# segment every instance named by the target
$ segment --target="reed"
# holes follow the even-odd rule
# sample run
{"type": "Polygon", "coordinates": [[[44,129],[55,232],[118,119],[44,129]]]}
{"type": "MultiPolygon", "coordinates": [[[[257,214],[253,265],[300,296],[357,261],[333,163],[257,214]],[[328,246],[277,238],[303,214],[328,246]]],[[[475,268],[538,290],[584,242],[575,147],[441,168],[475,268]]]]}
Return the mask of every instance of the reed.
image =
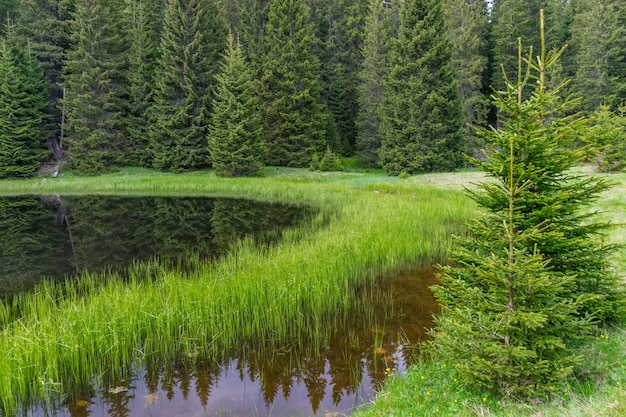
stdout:
{"type": "Polygon", "coordinates": [[[100,177],[84,178],[67,175],[56,179],[0,182],[0,194],[111,194],[238,197],[312,205],[321,210],[311,223],[286,231],[281,243],[271,248],[259,248],[247,239],[234,245],[229,256],[217,263],[197,261],[195,273],[186,274],[175,268],[164,268],[156,261],[131,267],[124,279],[114,274],[85,274],[78,280],[63,284],[47,282],[39,286],[34,293],[18,296],[8,305],[0,305],[0,404],[6,414],[14,413],[22,400],[31,397],[46,398],[50,391],[62,391],[67,381],[88,381],[99,375],[119,372],[150,356],[173,358],[180,356],[218,359],[243,347],[276,346],[297,334],[320,331],[325,316],[334,311],[346,311],[355,288],[378,276],[392,274],[410,265],[442,261],[450,234],[473,209],[461,192],[412,183],[392,182],[387,178],[355,174],[314,177],[302,170],[286,170],[287,175],[256,179],[219,179],[206,172],[174,175],[134,169],[100,177]]]}

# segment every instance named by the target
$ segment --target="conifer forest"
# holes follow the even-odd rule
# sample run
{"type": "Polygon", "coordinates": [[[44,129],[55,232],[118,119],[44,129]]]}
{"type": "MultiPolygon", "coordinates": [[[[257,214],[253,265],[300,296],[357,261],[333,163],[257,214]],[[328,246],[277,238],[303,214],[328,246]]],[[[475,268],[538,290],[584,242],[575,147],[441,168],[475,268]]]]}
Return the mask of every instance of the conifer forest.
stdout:
{"type": "MultiPolygon", "coordinates": [[[[411,398],[410,402],[388,408],[404,415],[475,415],[502,399],[503,408],[511,399],[534,414],[541,401],[578,403],[570,394],[626,382],[626,289],[624,285],[626,221],[626,0],[0,0],[0,195],[37,194],[37,200],[5,199],[0,214],[4,244],[0,254],[18,278],[0,277],[37,288],[0,299],[0,416],[27,415],[30,399],[57,401],[65,394],[69,404],[87,410],[93,403],[80,397],[90,381],[114,395],[130,390],[125,372],[174,360],[189,366],[230,363],[237,355],[264,351],[278,357],[298,346],[328,351],[340,322],[353,329],[346,312],[378,321],[366,292],[385,280],[408,271],[407,280],[424,284],[407,305],[428,294],[434,306],[418,326],[421,339],[410,346],[417,362],[402,362],[384,345],[385,326],[364,323],[364,337],[348,332],[341,356],[351,359],[360,336],[373,374],[398,394],[404,370],[410,395],[380,395],[372,415],[389,415],[386,399],[411,398]],[[219,253],[177,252],[178,264],[159,254],[137,260],[124,272],[76,267],[79,279],[33,281],[45,273],[24,274],[22,264],[71,265],[55,259],[70,251],[74,262],[100,240],[119,250],[117,230],[139,230],[132,239],[150,247],[180,247],[169,218],[191,225],[190,241],[211,241],[219,253]],[[60,195],[95,195],[233,198],[197,208],[186,199],[160,209],[149,199],[117,216],[106,200],[88,199],[74,213],[94,211],[88,221],[76,219],[60,195]],[[287,209],[277,205],[264,215],[256,203],[302,204],[306,219],[286,226],[287,209]],[[272,224],[285,224],[285,230],[268,231],[268,244],[250,236],[254,217],[266,233],[272,224]],[[29,259],[19,245],[31,247],[40,234],[53,262],[35,250],[29,259]],[[616,326],[613,352],[593,354],[611,331],[616,326]],[[164,243],[146,238],[149,229],[166,230],[164,243]],[[94,227],[97,209],[116,226],[94,227]],[[202,213],[205,217],[184,221],[179,212],[202,213]],[[414,273],[416,266],[428,266],[428,279],[414,273]],[[30,228],[21,213],[36,219],[30,228]],[[216,237],[199,237],[207,228],[216,237]]],[[[340,394],[326,405],[311,400],[312,414],[339,415],[340,394]]],[[[352,392],[362,400],[360,358],[358,367],[345,367],[352,392]]],[[[307,392],[338,392],[333,381],[315,377],[319,385],[304,383],[307,392]]],[[[614,390],[620,401],[600,400],[626,409],[625,383],[614,390]]],[[[267,411],[272,413],[277,385],[268,384],[267,411]]],[[[281,379],[285,401],[295,379],[281,379]]],[[[401,336],[390,333],[395,347],[401,336]]],[[[384,385],[372,385],[372,396],[384,385]]]]}
{"type": "MultiPolygon", "coordinates": [[[[498,126],[498,111],[491,103],[492,92],[506,89],[502,71],[515,73],[517,38],[522,37],[525,48],[539,48],[539,9],[545,9],[548,50],[568,45],[560,61],[547,75],[552,86],[571,79],[564,92],[583,98],[573,111],[599,116],[593,127],[623,128],[623,104],[626,100],[626,0],[307,0],[3,0],[0,5],[3,23],[0,29],[0,177],[29,177],[47,161],[86,175],[107,172],[121,166],[141,166],[176,172],[214,167],[220,176],[259,175],[263,166],[308,167],[325,156],[357,156],[365,165],[382,168],[391,175],[457,170],[466,163],[464,154],[479,155],[482,144],[469,126],[498,126]]],[[[600,160],[602,170],[621,169],[623,152],[615,147],[600,160]]],[[[611,141],[600,134],[590,134],[588,141],[611,141]]]]}

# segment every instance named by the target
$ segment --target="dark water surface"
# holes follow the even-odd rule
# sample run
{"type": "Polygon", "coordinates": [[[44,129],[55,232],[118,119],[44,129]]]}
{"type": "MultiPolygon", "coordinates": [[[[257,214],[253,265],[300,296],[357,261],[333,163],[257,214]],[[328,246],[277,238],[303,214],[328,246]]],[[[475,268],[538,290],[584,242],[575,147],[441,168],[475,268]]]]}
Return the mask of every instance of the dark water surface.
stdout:
{"type": "Polygon", "coordinates": [[[432,315],[438,307],[428,287],[436,282],[432,269],[419,269],[377,282],[360,294],[361,304],[343,318],[318,341],[295,342],[284,349],[243,354],[220,364],[186,363],[182,361],[164,364],[157,361],[129,373],[127,379],[105,382],[99,388],[92,385],[77,386],[52,404],[31,406],[24,410],[27,416],[116,417],[148,416],[159,417],[229,416],[248,417],[291,416],[344,416],[373,399],[386,380],[402,374],[410,364],[420,342],[426,339],[426,329],[432,327],[432,315]]]}
{"type": "MultiPolygon", "coordinates": [[[[355,290],[353,307],[339,317],[328,317],[328,327],[314,332],[315,336],[294,335],[293,340],[280,349],[246,348],[221,363],[205,363],[195,357],[166,362],[159,358],[147,358],[146,364],[126,371],[125,379],[113,380],[106,375],[100,375],[96,384],[79,382],[43,404],[24,405],[19,415],[38,417],[54,416],[91,417],[159,417],[227,416],[250,417],[290,416],[345,416],[357,407],[372,400],[385,381],[404,372],[432,324],[432,313],[438,308],[428,286],[435,282],[433,270],[425,268],[378,280],[364,288],[355,290]]],[[[283,229],[303,223],[316,214],[311,209],[235,199],[83,196],[61,197],[0,197],[0,298],[32,289],[43,276],[59,279],[75,279],[76,271],[110,269],[122,272],[131,263],[154,259],[183,268],[188,257],[215,258],[227,252],[233,243],[245,236],[252,236],[258,244],[265,245],[278,241],[283,229]]]]}
{"type": "Polygon", "coordinates": [[[161,261],[183,264],[191,257],[215,258],[225,253],[233,243],[245,236],[251,236],[260,244],[268,244],[279,240],[282,230],[309,220],[314,213],[312,209],[281,204],[271,204],[242,199],[96,196],[22,196],[18,197],[0,197],[0,298],[31,289],[45,276],[57,280],[72,276],[81,270],[97,271],[103,269],[121,270],[133,263],[157,258],[161,261]]]}

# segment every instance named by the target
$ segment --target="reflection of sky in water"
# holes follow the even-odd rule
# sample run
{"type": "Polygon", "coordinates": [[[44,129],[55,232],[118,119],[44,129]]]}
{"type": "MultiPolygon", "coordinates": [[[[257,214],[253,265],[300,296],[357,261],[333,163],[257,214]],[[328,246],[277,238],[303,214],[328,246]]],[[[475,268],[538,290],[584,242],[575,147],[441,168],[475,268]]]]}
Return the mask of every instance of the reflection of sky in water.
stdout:
{"type": "Polygon", "coordinates": [[[173,417],[218,416],[230,417],[329,416],[346,415],[357,406],[371,401],[389,374],[400,375],[405,371],[418,342],[425,338],[425,329],[432,325],[432,313],[437,307],[428,286],[436,282],[432,270],[419,270],[380,281],[377,285],[377,295],[365,299],[368,321],[363,318],[363,310],[358,310],[360,315],[354,314],[334,330],[320,352],[309,346],[288,352],[278,351],[265,352],[266,357],[252,356],[248,358],[231,360],[223,367],[199,366],[195,371],[180,364],[171,364],[166,367],[144,368],[134,375],[130,383],[123,381],[94,393],[93,388],[88,388],[86,394],[75,394],[72,400],[66,399],[57,412],[35,408],[25,411],[33,417],[55,416],[88,417],[173,417]],[[388,300],[393,294],[393,306],[388,300]]]}

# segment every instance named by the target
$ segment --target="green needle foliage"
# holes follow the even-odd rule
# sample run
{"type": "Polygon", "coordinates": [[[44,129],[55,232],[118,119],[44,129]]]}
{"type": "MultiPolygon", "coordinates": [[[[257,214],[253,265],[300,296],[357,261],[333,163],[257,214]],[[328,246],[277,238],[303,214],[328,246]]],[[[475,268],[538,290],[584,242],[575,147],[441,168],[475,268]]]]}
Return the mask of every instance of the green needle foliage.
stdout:
{"type": "MultiPolygon", "coordinates": [[[[473,125],[485,126],[487,121],[488,103],[483,82],[487,71],[488,63],[486,46],[487,42],[488,17],[486,1],[480,0],[446,0],[444,4],[447,32],[453,46],[451,60],[452,66],[455,70],[459,94],[463,107],[466,123],[473,125]]],[[[470,138],[470,151],[478,151],[478,146],[472,141],[473,132],[468,128],[467,134],[470,138]]]]}
{"type": "MultiPolygon", "coordinates": [[[[75,0],[19,0],[19,13],[16,24],[16,29],[22,37],[29,40],[33,51],[43,69],[48,90],[49,110],[51,121],[47,127],[48,140],[58,149],[60,142],[58,138],[61,121],[61,106],[59,102],[63,96],[63,90],[60,84],[62,68],[62,62],[69,45],[69,27],[70,11],[74,6],[75,0]]],[[[55,156],[60,157],[59,151],[55,156]]]]}
{"type": "Polygon", "coordinates": [[[382,142],[379,154],[381,164],[388,174],[397,175],[403,171],[412,174],[437,171],[449,171],[460,167],[464,162],[462,155],[464,148],[463,124],[464,120],[455,77],[452,71],[450,45],[445,28],[442,6],[440,0],[406,0],[401,6],[399,37],[390,53],[390,70],[385,82],[385,93],[381,128],[382,142]]]}
{"type": "Polygon", "coordinates": [[[542,32],[541,55],[533,59],[532,49],[522,65],[521,40],[518,46],[518,79],[514,81],[505,78],[506,90],[495,94],[494,101],[502,117],[500,130],[479,130],[488,145],[486,160],[471,160],[494,180],[480,184],[479,191],[469,193],[470,197],[486,210],[486,214],[468,225],[468,236],[458,239],[451,261],[458,267],[446,267],[441,277],[442,285],[433,288],[442,306],[442,314],[436,321],[435,339],[431,347],[437,356],[452,364],[465,384],[511,396],[526,396],[558,389],[582,359],[571,348],[572,342],[590,333],[595,321],[616,318],[623,304],[617,278],[609,268],[609,256],[615,247],[601,244],[602,233],[609,225],[594,221],[594,213],[584,213],[582,209],[610,186],[603,180],[573,176],[567,171],[584,158],[584,151],[568,148],[574,138],[582,133],[585,121],[577,116],[559,117],[573,102],[560,100],[558,88],[550,92],[546,88],[545,74],[557,61],[563,50],[546,55],[542,32]]]}
{"type": "Polygon", "coordinates": [[[254,77],[255,81],[258,81],[262,72],[262,61],[265,54],[265,27],[267,20],[269,0],[240,0],[236,2],[239,18],[239,22],[237,29],[238,38],[242,45],[242,49],[246,51],[246,55],[254,77]]]}
{"type": "Polygon", "coordinates": [[[576,11],[571,29],[572,37],[571,42],[576,52],[574,66],[574,72],[573,84],[582,97],[581,109],[590,113],[603,103],[615,107],[626,100],[626,3],[622,1],[586,0],[578,0],[573,2],[576,11]]]}
{"type": "Polygon", "coordinates": [[[225,49],[226,27],[221,3],[213,0],[168,0],[164,16],[163,33],[161,38],[160,59],[155,77],[151,113],[150,149],[154,168],[175,171],[181,171],[209,166],[209,156],[206,144],[211,107],[211,100],[214,89],[214,77],[219,68],[221,55],[225,49]]]}
{"type": "Polygon", "coordinates": [[[47,117],[47,91],[44,81],[44,76],[39,64],[31,54],[26,42],[19,42],[10,32],[7,39],[0,39],[0,178],[29,176],[38,169],[43,161],[49,154],[46,148],[46,139],[45,124],[47,117]]]}
{"type": "Polygon", "coordinates": [[[312,25],[307,21],[308,9],[303,0],[272,0],[269,5],[265,35],[266,56],[263,64],[262,85],[262,112],[264,139],[271,151],[268,155],[268,164],[273,165],[300,167],[308,166],[314,153],[322,153],[327,147],[327,134],[326,127],[330,116],[321,100],[320,73],[320,63],[317,56],[311,53],[317,41],[314,35],[312,25]]]}
{"type": "Polygon", "coordinates": [[[333,152],[329,146],[321,158],[317,153],[314,154],[310,165],[309,170],[314,171],[330,172],[331,171],[343,171],[342,162],[340,156],[333,152]]]}
{"type": "MultiPolygon", "coordinates": [[[[4,1],[0,3],[0,15],[3,21],[11,19],[14,19],[16,14],[18,14],[19,5],[17,1],[4,1]]],[[[7,27],[0,25],[0,35],[5,36],[7,27]]]]}
{"type": "Polygon", "coordinates": [[[603,104],[593,113],[592,117],[594,122],[593,126],[589,129],[583,140],[593,146],[598,154],[597,159],[597,169],[604,172],[617,171],[622,170],[626,165],[626,119],[624,115],[626,111],[626,105],[623,105],[618,108],[618,114],[612,112],[610,106],[603,104]]]}
{"type": "Polygon", "coordinates": [[[328,30],[328,38],[326,42],[326,56],[324,60],[325,90],[325,100],[334,119],[339,141],[339,149],[334,149],[349,157],[356,145],[357,131],[356,122],[358,106],[358,77],[363,59],[361,47],[363,43],[364,29],[364,20],[368,9],[367,1],[357,0],[335,0],[330,3],[328,30]]]}
{"type": "Polygon", "coordinates": [[[365,36],[363,42],[363,62],[358,75],[359,79],[358,92],[358,113],[356,122],[358,129],[358,135],[356,146],[362,160],[369,166],[378,166],[378,151],[381,145],[381,138],[380,127],[384,94],[383,80],[388,70],[387,61],[387,54],[390,42],[394,35],[393,16],[391,8],[385,8],[382,1],[376,0],[369,0],[369,12],[365,21],[365,36]]]}
{"type": "Polygon", "coordinates": [[[217,76],[216,96],[213,102],[213,112],[209,138],[209,149],[213,166],[216,171],[216,175],[227,177],[261,175],[266,152],[261,139],[261,120],[258,102],[254,94],[254,89],[252,73],[247,67],[240,44],[235,42],[231,33],[228,38],[227,49],[221,71],[217,76]]]}
{"type": "Polygon", "coordinates": [[[125,0],[125,17],[128,28],[129,58],[129,105],[127,117],[128,121],[129,159],[135,164],[150,166],[150,156],[147,150],[149,145],[149,120],[150,94],[153,82],[158,53],[158,35],[161,24],[161,13],[164,0],[125,0]]]}
{"type": "Polygon", "coordinates": [[[104,172],[127,162],[126,157],[126,123],[125,116],[127,105],[126,99],[128,83],[125,71],[126,59],[123,30],[119,16],[122,5],[120,1],[108,2],[97,0],[78,0],[71,24],[70,47],[66,54],[63,71],[64,84],[67,91],[65,102],[67,113],[67,155],[74,168],[79,172],[93,174],[104,172]]]}
{"type": "Polygon", "coordinates": [[[499,91],[504,91],[507,87],[501,75],[501,65],[508,75],[515,73],[517,64],[516,57],[516,40],[521,37],[527,45],[537,49],[539,43],[537,18],[539,14],[540,4],[544,1],[512,0],[495,0],[492,5],[490,26],[492,47],[492,60],[491,85],[499,91]]]}

